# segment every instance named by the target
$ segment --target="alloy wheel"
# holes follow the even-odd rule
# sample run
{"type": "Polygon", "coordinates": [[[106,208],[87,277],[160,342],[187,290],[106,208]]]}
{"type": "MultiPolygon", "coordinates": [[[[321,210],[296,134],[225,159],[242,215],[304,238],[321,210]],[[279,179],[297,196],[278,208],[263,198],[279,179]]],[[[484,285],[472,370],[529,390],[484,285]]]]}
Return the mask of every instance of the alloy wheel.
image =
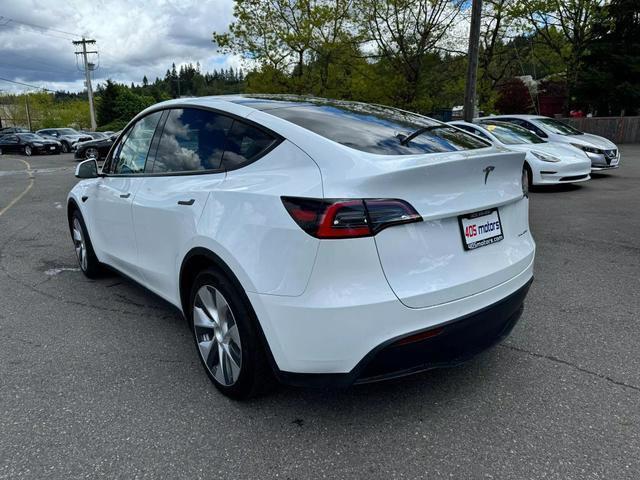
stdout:
{"type": "Polygon", "coordinates": [[[73,237],[74,245],[79,264],[83,271],[87,271],[87,252],[86,245],[83,234],[82,228],[78,218],[74,218],[73,223],[73,237]]]}
{"type": "Polygon", "coordinates": [[[218,383],[225,386],[233,385],[237,381],[240,374],[242,363],[242,350],[239,330],[230,306],[221,292],[216,288],[210,285],[203,285],[196,294],[193,307],[193,326],[200,354],[208,370],[218,383]]]}

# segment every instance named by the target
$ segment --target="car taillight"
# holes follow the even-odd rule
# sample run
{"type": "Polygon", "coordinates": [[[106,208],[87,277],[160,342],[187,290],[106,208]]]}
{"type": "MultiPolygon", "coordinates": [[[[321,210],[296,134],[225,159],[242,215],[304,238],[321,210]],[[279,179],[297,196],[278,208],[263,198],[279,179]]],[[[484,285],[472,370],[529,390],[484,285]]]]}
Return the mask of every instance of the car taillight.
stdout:
{"type": "Polygon", "coordinates": [[[372,236],[384,229],[391,226],[422,221],[422,218],[408,202],[396,199],[320,199],[297,197],[282,197],[282,201],[287,211],[298,225],[306,232],[314,237],[326,239],[367,237],[372,236]]]}

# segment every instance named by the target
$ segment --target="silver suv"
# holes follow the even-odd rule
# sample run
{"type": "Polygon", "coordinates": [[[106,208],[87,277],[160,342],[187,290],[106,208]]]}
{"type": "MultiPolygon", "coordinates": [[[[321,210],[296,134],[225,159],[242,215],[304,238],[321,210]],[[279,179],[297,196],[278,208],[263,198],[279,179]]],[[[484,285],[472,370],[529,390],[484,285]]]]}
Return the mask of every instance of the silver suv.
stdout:
{"type": "Polygon", "coordinates": [[[61,144],[63,153],[67,153],[73,150],[78,142],[93,140],[92,137],[86,134],[81,133],[71,128],[50,128],[48,129],[42,129],[37,131],[36,133],[46,138],[58,140],[61,144]]]}

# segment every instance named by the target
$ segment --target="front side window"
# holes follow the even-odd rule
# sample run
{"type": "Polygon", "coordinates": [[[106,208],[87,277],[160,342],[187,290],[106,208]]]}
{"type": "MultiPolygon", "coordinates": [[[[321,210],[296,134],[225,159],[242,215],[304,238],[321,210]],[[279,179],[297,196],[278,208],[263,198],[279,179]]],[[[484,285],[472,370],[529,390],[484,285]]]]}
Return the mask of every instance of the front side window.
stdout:
{"type": "Polygon", "coordinates": [[[223,164],[225,169],[230,170],[238,168],[245,164],[252,162],[274,143],[276,139],[264,131],[252,126],[239,121],[234,121],[233,126],[228,136],[227,141],[226,148],[223,159],[223,164]]]}
{"type": "Polygon", "coordinates": [[[231,118],[207,110],[185,108],[171,110],[164,125],[152,170],[153,173],[207,171],[220,169],[227,134],[233,122],[231,118]]]}
{"type": "Polygon", "coordinates": [[[163,112],[156,112],[141,119],[132,127],[124,140],[118,146],[115,151],[113,159],[113,167],[110,172],[114,174],[138,174],[144,172],[146,162],[150,146],[156,127],[163,112]]]}
{"type": "Polygon", "coordinates": [[[488,147],[488,143],[455,128],[416,114],[382,106],[342,102],[332,102],[325,104],[304,104],[299,106],[276,108],[266,111],[270,114],[282,118],[340,144],[359,150],[376,154],[399,155],[421,154],[465,150],[488,147]],[[410,141],[406,141],[406,137],[412,137],[410,141]]]}

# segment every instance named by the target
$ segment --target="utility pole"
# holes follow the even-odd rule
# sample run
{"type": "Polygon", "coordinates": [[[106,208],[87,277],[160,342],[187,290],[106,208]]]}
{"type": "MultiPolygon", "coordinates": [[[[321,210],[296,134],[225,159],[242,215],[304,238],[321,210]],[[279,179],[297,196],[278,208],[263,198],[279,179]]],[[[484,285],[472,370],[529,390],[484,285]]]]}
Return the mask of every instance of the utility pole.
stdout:
{"type": "Polygon", "coordinates": [[[468,122],[472,121],[476,113],[476,92],[477,74],[479,50],[480,36],[480,29],[482,5],[482,0],[472,0],[472,8],[470,28],[468,54],[468,66],[465,90],[464,107],[464,120],[468,122]]]}
{"type": "Polygon", "coordinates": [[[31,120],[30,111],[28,100],[28,95],[25,95],[25,106],[27,119],[29,131],[32,131],[32,124],[31,120]]]}
{"type": "Polygon", "coordinates": [[[94,65],[88,62],[87,55],[90,54],[97,54],[97,51],[87,51],[87,44],[95,44],[96,40],[86,40],[83,36],[83,39],[79,41],[73,41],[73,45],[82,45],[82,51],[75,52],[76,56],[79,54],[83,56],[83,62],[89,103],[91,124],[91,130],[95,131],[97,126],[96,122],[92,87],[91,82],[91,69],[90,65],[94,65]]]}

